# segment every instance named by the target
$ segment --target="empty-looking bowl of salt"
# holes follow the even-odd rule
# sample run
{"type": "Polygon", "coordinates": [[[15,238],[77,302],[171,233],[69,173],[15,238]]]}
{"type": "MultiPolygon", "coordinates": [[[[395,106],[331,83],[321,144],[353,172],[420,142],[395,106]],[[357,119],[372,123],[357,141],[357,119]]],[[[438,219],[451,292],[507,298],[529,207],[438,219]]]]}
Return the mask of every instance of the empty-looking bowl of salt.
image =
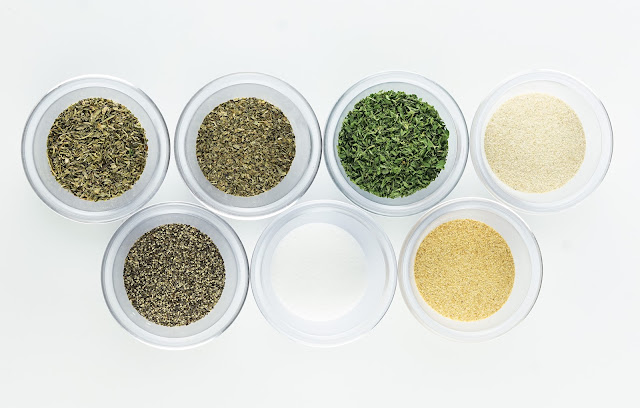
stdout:
{"type": "Polygon", "coordinates": [[[257,305],[268,322],[276,329],[290,338],[305,344],[317,346],[333,346],[350,342],[367,333],[382,319],[392,301],[396,284],[396,263],[393,248],[386,235],[367,214],[353,206],[334,201],[312,201],[297,206],[280,216],[268,226],[256,244],[251,265],[251,286],[257,305]]]}
{"type": "Polygon", "coordinates": [[[494,196],[509,205],[528,212],[552,212],[572,207],[592,193],[605,177],[611,160],[613,145],[613,136],[610,120],[602,103],[588,87],[578,80],[564,73],[545,70],[537,70],[510,78],[494,89],[478,108],[471,127],[470,138],[470,154],[475,169],[479,177],[494,196]]]}

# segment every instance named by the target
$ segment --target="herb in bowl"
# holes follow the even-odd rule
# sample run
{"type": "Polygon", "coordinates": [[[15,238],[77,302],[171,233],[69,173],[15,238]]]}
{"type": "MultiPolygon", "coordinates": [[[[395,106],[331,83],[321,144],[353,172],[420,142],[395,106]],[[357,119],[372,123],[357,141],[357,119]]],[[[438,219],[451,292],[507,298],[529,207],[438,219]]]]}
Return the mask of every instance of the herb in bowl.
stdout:
{"type": "Polygon", "coordinates": [[[445,165],[447,156],[449,131],[435,108],[417,96],[395,91],[379,91],[360,100],[346,116],[339,133],[337,151],[346,174],[352,182],[362,189],[377,196],[387,198],[396,198],[409,196],[427,187],[438,175],[445,165]]]}

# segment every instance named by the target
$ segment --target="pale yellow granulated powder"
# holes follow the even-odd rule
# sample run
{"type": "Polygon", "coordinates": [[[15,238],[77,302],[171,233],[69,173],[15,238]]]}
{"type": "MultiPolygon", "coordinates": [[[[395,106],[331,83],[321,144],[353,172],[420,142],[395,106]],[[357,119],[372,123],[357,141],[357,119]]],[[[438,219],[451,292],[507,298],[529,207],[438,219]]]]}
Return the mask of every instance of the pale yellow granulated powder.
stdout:
{"type": "Polygon", "coordinates": [[[530,193],[545,193],[559,188],[567,183],[575,176],[583,162],[585,157],[586,139],[582,124],[576,113],[567,103],[556,97],[541,93],[530,93],[513,97],[500,106],[492,116],[485,130],[484,143],[485,154],[489,165],[497,177],[503,182],[518,191],[530,193]]]}
{"type": "Polygon", "coordinates": [[[498,311],[505,303],[509,297],[513,287],[515,275],[515,266],[511,251],[507,243],[499,233],[489,226],[479,221],[468,219],[458,219],[441,224],[428,234],[419,246],[414,262],[414,276],[417,288],[427,304],[440,314],[448,318],[461,321],[474,321],[486,318],[498,311]]]}

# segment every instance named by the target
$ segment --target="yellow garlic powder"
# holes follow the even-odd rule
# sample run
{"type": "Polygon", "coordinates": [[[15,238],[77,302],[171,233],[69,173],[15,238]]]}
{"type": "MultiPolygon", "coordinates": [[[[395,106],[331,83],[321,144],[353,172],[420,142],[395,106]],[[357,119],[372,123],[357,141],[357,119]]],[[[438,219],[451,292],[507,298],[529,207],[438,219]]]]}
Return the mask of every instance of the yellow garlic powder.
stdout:
{"type": "Polygon", "coordinates": [[[570,181],[576,174],[584,161],[586,146],[585,132],[578,116],[570,106],[559,98],[541,93],[530,93],[513,97],[500,106],[492,116],[486,128],[484,138],[484,149],[488,164],[495,175],[503,182],[518,191],[529,193],[544,193],[558,189],[570,181]]]}
{"type": "Polygon", "coordinates": [[[440,314],[448,318],[461,321],[474,321],[486,318],[497,312],[505,303],[509,297],[513,287],[515,275],[515,265],[511,251],[507,243],[499,233],[489,226],[479,221],[468,219],[458,219],[441,224],[428,234],[419,246],[414,262],[414,278],[418,289],[425,302],[440,314]]]}

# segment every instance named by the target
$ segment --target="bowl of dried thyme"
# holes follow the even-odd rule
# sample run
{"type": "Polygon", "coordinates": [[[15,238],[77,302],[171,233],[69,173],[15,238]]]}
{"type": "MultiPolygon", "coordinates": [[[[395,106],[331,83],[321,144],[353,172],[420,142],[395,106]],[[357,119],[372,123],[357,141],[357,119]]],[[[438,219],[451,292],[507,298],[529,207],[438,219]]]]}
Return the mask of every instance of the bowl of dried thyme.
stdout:
{"type": "Polygon", "coordinates": [[[406,72],[385,72],[365,78],[348,89],[336,103],[328,119],[323,140],[325,161],[330,174],[337,187],[353,202],[363,208],[382,215],[403,216],[419,213],[438,203],[450,193],[459,180],[465,168],[468,152],[468,134],[464,116],[452,96],[438,84],[422,76],[406,72]]]}
{"type": "Polygon", "coordinates": [[[560,211],[576,205],[592,193],[603,180],[610,165],[613,148],[613,133],[609,117],[603,104],[585,84],[569,75],[552,70],[535,70],[509,78],[494,89],[478,108],[471,127],[471,158],[476,172],[481,180],[495,197],[511,206],[530,213],[544,213],[560,211]]]}
{"type": "Polygon", "coordinates": [[[112,77],[95,75],[74,78],[59,85],[46,94],[33,110],[25,126],[22,142],[22,160],[26,175],[35,192],[53,210],[68,218],[83,222],[109,222],[128,216],[148,202],[161,185],[167,170],[170,153],[168,132],[164,119],[154,102],[142,91],[125,81],[112,77]]]}
{"type": "Polygon", "coordinates": [[[185,203],[164,203],[145,208],[127,219],[114,234],[105,251],[102,266],[102,287],[105,300],[112,315],[123,328],[140,341],[160,348],[179,349],[197,346],[218,336],[228,328],[238,315],[246,298],[249,282],[248,262],[243,245],[234,231],[224,220],[202,207],[185,203]]]}
{"type": "Polygon", "coordinates": [[[399,258],[399,284],[406,304],[416,319],[426,327],[447,338],[462,341],[480,341],[492,339],[509,331],[524,319],[534,306],[540,290],[542,279],[542,259],[540,250],[534,235],[524,221],[513,211],[504,205],[491,200],[476,198],[463,198],[448,201],[438,205],[425,214],[416,224],[407,236],[399,258]]]}
{"type": "Polygon", "coordinates": [[[183,110],[176,129],[175,144],[176,164],[184,181],[197,199],[217,213],[237,218],[260,218],[276,214],[294,204],[308,189],[318,170],[321,154],[321,135],[318,121],[311,107],[301,94],[284,81],[268,75],[257,73],[236,73],[219,78],[206,85],[194,95],[183,110]]]}

